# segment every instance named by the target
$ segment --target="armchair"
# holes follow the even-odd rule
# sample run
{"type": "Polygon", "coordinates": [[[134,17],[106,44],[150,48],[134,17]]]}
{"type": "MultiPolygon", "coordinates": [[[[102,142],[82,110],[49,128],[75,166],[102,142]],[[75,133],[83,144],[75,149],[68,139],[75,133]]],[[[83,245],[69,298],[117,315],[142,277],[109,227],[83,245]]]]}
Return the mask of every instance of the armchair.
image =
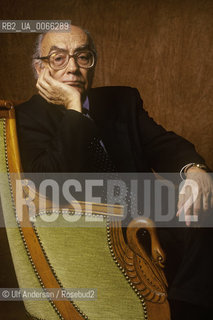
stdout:
{"type": "MultiPolygon", "coordinates": [[[[107,204],[93,204],[93,212],[91,219],[101,216],[103,219],[98,222],[98,227],[79,227],[77,223],[74,227],[70,228],[61,225],[61,214],[51,227],[41,225],[40,212],[36,213],[36,222],[30,222],[28,206],[23,206],[23,220],[19,219],[19,211],[16,199],[17,194],[16,183],[18,179],[24,179],[24,174],[21,167],[16,130],[15,112],[13,107],[15,103],[7,101],[0,101],[0,145],[1,149],[0,164],[0,192],[4,219],[14,267],[20,288],[33,288],[42,289],[46,292],[50,292],[50,288],[56,288],[60,293],[67,288],[88,288],[97,290],[97,298],[89,301],[73,299],[58,300],[54,298],[44,299],[42,301],[24,300],[25,307],[30,319],[51,320],[62,319],[71,320],[89,319],[93,320],[106,319],[117,320],[121,319],[136,320],[170,320],[169,305],[167,299],[167,285],[163,270],[165,258],[157,237],[154,226],[152,221],[144,218],[133,220],[127,228],[127,238],[125,242],[119,217],[123,208],[115,205],[113,217],[108,217],[107,204]],[[138,232],[140,228],[146,229],[150,233],[151,243],[151,253],[146,251],[138,238],[138,232]]],[[[82,213],[80,219],[83,224],[88,213],[86,203],[80,202],[82,213]]],[[[72,205],[66,209],[71,213],[72,205]]],[[[51,203],[47,204],[51,211],[51,203]]]]}

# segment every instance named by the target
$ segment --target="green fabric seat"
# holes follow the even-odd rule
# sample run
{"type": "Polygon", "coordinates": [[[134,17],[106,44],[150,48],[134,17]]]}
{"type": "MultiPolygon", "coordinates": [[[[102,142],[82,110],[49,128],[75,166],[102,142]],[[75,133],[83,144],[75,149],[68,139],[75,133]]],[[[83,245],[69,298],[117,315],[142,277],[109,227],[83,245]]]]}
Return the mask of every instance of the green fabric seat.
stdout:
{"type": "MultiPolygon", "coordinates": [[[[140,300],[125,278],[113,259],[108,246],[106,228],[108,219],[104,218],[97,222],[95,227],[90,227],[90,222],[85,222],[86,216],[79,217],[79,222],[84,223],[85,227],[79,226],[78,222],[72,222],[70,227],[69,221],[65,227],[63,215],[59,215],[55,222],[51,223],[51,227],[39,217],[36,218],[35,225],[44,249],[57,276],[64,288],[76,289],[85,288],[97,290],[97,299],[88,301],[84,300],[74,300],[78,307],[92,320],[106,319],[117,320],[144,320],[143,306],[140,300]]],[[[4,119],[0,119],[0,146],[1,150],[0,161],[0,171],[1,175],[0,184],[0,191],[3,211],[11,253],[18,281],[20,288],[41,288],[40,284],[27,255],[19,230],[16,224],[15,215],[7,173],[4,137],[4,119]]],[[[38,319],[51,320],[60,319],[57,315],[48,300],[42,301],[25,300],[24,303],[27,311],[38,319]]]]}

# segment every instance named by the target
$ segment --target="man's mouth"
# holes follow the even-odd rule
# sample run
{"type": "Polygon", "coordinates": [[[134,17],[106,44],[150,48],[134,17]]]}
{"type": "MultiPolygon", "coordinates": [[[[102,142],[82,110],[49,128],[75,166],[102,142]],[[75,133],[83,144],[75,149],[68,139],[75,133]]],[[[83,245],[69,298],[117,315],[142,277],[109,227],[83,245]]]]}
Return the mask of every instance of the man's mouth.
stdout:
{"type": "Polygon", "coordinates": [[[69,86],[82,88],[84,86],[84,82],[80,81],[64,81],[65,84],[69,85],[69,86]]]}

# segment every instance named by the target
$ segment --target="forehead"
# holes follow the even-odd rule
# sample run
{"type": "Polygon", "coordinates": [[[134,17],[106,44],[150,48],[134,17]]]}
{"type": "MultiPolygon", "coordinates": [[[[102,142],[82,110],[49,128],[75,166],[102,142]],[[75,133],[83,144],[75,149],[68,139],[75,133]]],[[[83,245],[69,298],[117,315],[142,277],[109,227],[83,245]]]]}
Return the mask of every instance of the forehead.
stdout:
{"type": "Polygon", "coordinates": [[[42,55],[47,55],[49,52],[51,47],[56,46],[60,48],[66,49],[72,52],[77,48],[82,46],[88,44],[88,38],[86,33],[81,29],[77,27],[72,26],[71,28],[71,32],[67,32],[59,33],[60,32],[55,33],[51,32],[47,33],[42,41],[41,47],[41,51],[42,55]]]}

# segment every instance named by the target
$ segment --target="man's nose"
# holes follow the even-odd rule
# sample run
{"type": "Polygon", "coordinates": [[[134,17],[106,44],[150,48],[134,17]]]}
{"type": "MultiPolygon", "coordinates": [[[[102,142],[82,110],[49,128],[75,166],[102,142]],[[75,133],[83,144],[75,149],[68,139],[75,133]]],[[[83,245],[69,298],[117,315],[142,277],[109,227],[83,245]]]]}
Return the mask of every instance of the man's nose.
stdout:
{"type": "Polygon", "coordinates": [[[75,57],[70,57],[70,58],[66,67],[66,72],[70,72],[72,73],[77,71],[79,67],[78,66],[74,58],[75,57]]]}

